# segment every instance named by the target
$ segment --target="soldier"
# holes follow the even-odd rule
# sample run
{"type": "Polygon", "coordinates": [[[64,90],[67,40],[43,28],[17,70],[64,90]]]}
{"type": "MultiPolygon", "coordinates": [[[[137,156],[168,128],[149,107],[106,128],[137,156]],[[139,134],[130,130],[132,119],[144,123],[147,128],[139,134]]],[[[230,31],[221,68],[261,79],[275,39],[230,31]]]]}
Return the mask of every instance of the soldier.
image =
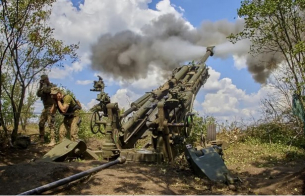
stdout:
{"type": "Polygon", "coordinates": [[[52,99],[50,94],[51,90],[51,86],[52,87],[56,86],[54,84],[50,83],[49,79],[47,75],[41,75],[40,84],[39,88],[37,92],[37,96],[41,98],[42,102],[43,102],[44,108],[42,111],[39,122],[39,134],[40,140],[43,144],[46,141],[44,140],[45,134],[45,123],[47,122],[50,130],[50,134],[51,140],[50,145],[54,145],[55,143],[55,138],[54,119],[54,115],[50,114],[50,110],[53,104],[53,99],[52,99]]]}
{"type": "Polygon", "coordinates": [[[80,121],[79,112],[81,108],[76,100],[70,95],[65,95],[59,88],[55,87],[54,86],[51,90],[51,95],[52,97],[55,101],[52,107],[51,108],[51,113],[55,113],[57,109],[64,117],[64,119],[60,126],[59,131],[59,142],[61,142],[63,138],[70,135],[72,141],[77,141],[78,139],[78,133],[80,121]]]}

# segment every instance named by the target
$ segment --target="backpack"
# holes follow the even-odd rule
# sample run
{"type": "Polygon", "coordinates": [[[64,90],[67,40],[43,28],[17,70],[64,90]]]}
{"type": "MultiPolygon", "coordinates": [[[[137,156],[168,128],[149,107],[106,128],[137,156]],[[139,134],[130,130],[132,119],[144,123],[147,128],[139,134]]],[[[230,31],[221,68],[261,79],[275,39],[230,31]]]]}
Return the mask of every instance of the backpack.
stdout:
{"type": "Polygon", "coordinates": [[[74,96],[70,95],[72,97],[76,104],[77,105],[73,107],[80,110],[82,109],[82,107],[80,101],[76,99],[75,98],[74,96]]]}
{"type": "Polygon", "coordinates": [[[79,109],[83,109],[82,108],[81,104],[79,100],[76,100],[73,96],[74,101],[75,101],[79,108],[79,109]]]}

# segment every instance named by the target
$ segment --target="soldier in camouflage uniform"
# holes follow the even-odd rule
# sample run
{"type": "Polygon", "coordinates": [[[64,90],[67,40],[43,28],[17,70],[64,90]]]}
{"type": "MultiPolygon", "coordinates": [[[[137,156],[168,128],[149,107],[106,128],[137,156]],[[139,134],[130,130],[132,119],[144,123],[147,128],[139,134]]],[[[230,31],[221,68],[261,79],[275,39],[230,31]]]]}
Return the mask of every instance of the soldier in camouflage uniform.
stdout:
{"type": "Polygon", "coordinates": [[[46,141],[44,140],[45,134],[45,123],[47,122],[50,130],[50,134],[51,140],[50,145],[54,145],[55,143],[55,138],[54,119],[54,115],[51,114],[50,111],[54,101],[51,97],[50,92],[51,92],[51,88],[55,86],[54,84],[50,83],[49,79],[47,75],[41,75],[40,86],[37,92],[37,96],[41,98],[42,102],[43,102],[44,108],[42,111],[39,122],[39,132],[40,140],[43,144],[46,141]]]}
{"type": "Polygon", "coordinates": [[[78,104],[76,100],[70,95],[65,95],[59,88],[55,87],[54,86],[51,90],[51,95],[52,97],[55,101],[51,109],[51,113],[55,113],[57,109],[64,117],[64,119],[60,126],[59,131],[59,142],[60,142],[66,137],[70,138],[73,142],[78,140],[78,133],[79,129],[80,119],[79,113],[81,108],[78,104]]]}

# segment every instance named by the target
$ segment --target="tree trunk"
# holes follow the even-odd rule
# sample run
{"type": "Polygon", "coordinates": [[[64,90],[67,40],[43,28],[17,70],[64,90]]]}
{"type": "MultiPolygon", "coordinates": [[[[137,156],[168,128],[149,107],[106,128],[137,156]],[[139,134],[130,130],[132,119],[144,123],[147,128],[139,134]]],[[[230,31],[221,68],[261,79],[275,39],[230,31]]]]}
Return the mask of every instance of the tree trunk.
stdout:
{"type": "Polygon", "coordinates": [[[18,131],[19,117],[21,115],[17,114],[14,114],[14,123],[13,130],[11,136],[11,140],[13,144],[15,142],[18,135],[18,131]]]}

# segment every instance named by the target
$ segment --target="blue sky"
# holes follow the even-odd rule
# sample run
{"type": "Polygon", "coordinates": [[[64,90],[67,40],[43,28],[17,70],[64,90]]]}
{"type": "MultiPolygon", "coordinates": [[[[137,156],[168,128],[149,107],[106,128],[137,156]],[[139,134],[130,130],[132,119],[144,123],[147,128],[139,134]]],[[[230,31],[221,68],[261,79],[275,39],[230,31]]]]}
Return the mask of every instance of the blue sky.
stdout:
{"type": "MultiPolygon", "coordinates": [[[[235,25],[237,18],[237,10],[240,5],[240,1],[234,0],[139,0],[129,0],[125,1],[119,0],[74,0],[70,1],[64,0],[59,0],[53,7],[50,23],[55,29],[55,37],[62,40],[66,43],[73,43],[80,42],[80,62],[75,64],[67,63],[63,69],[53,69],[49,75],[51,82],[65,86],[74,92],[76,96],[86,108],[92,107],[97,93],[89,91],[93,84],[93,80],[97,79],[96,75],[101,75],[104,79],[106,83],[105,91],[110,95],[113,101],[119,102],[119,106],[129,107],[127,101],[132,101],[153,88],[163,84],[164,81],[158,79],[158,72],[151,72],[148,78],[138,81],[122,81],[115,78],[111,78],[105,73],[94,70],[92,70],[90,57],[91,53],[91,46],[96,43],[98,38],[102,35],[107,33],[114,34],[126,30],[130,30],[136,33],[140,33],[142,27],[162,15],[170,13],[190,24],[194,28],[199,28],[203,22],[209,21],[213,23],[217,23],[221,20],[225,20],[235,25]]],[[[222,58],[215,56],[208,59],[206,63],[210,68],[210,77],[205,85],[198,94],[196,100],[195,109],[202,115],[212,115],[221,120],[228,120],[237,118],[258,116],[258,112],[254,111],[259,105],[260,99],[265,95],[267,90],[262,88],[260,84],[256,83],[247,69],[245,62],[243,61],[237,66],[240,56],[233,59],[234,51],[228,53],[227,58],[222,58]]],[[[41,103],[37,103],[37,111],[41,107],[41,103]]],[[[222,38],[223,42],[227,42],[222,38]]]]}

